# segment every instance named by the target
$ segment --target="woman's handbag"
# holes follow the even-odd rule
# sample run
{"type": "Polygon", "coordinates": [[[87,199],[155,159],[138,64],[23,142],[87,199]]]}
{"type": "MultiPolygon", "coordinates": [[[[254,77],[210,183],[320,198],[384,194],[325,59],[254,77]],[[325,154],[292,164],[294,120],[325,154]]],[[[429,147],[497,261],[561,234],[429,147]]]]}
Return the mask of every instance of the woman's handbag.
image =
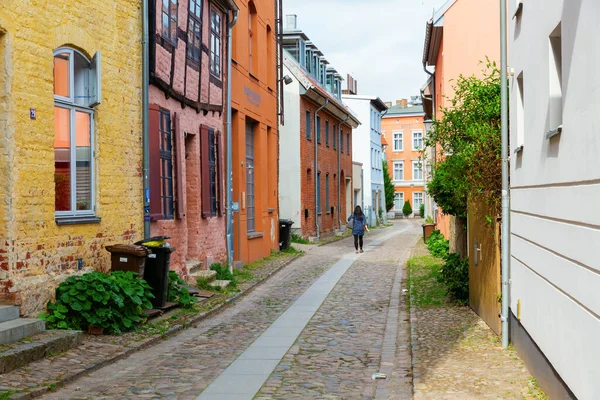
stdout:
{"type": "Polygon", "coordinates": [[[354,226],[355,218],[353,218],[355,217],[351,218],[351,220],[347,222],[347,227],[349,230],[353,230],[354,226]]]}

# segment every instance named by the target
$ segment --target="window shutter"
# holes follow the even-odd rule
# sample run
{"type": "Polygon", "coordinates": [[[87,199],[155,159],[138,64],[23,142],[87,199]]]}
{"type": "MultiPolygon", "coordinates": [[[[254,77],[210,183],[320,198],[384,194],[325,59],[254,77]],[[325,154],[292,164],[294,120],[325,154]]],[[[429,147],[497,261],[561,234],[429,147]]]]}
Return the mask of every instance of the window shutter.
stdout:
{"type": "Polygon", "coordinates": [[[88,93],[89,107],[93,107],[101,103],[101,52],[96,52],[92,59],[90,66],[89,74],[88,93]]]}
{"type": "Polygon", "coordinates": [[[163,216],[161,203],[160,148],[160,134],[159,130],[160,118],[160,113],[158,105],[149,105],[149,176],[150,186],[150,215],[152,220],[157,220],[162,219],[163,216]]]}
{"type": "Polygon", "coordinates": [[[183,173],[185,156],[184,149],[184,139],[180,129],[180,116],[176,113],[174,113],[174,123],[173,136],[175,147],[175,160],[174,164],[175,166],[176,204],[176,213],[177,218],[181,219],[185,217],[185,211],[184,190],[183,190],[185,183],[183,173]]]}
{"type": "Polygon", "coordinates": [[[200,166],[201,164],[201,203],[202,215],[205,219],[211,216],[210,191],[210,179],[209,156],[209,150],[210,146],[209,141],[209,128],[201,124],[200,129],[201,155],[200,166]]]}
{"type": "Polygon", "coordinates": [[[217,167],[217,188],[218,210],[221,216],[225,216],[225,197],[226,193],[223,188],[226,181],[222,178],[225,176],[224,170],[223,157],[223,141],[221,131],[216,131],[216,137],[217,145],[216,143],[217,155],[216,159],[217,167]]]}

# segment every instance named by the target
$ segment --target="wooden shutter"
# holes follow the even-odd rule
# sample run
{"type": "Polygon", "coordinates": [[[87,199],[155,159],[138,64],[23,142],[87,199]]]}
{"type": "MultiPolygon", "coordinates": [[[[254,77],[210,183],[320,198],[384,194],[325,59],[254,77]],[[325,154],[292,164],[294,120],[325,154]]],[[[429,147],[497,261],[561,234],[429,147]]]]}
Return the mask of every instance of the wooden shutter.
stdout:
{"type": "Polygon", "coordinates": [[[210,191],[210,179],[209,156],[209,151],[210,147],[209,140],[209,128],[201,124],[200,129],[201,159],[200,161],[201,169],[201,203],[202,215],[205,219],[211,216],[210,191]]]}
{"type": "Polygon", "coordinates": [[[185,217],[184,187],[185,183],[183,174],[185,157],[184,148],[184,139],[181,131],[180,130],[180,116],[176,113],[174,113],[174,121],[173,138],[175,146],[175,158],[174,162],[175,172],[176,207],[176,214],[177,218],[181,219],[185,217]]]}
{"type": "Polygon", "coordinates": [[[224,170],[225,166],[223,162],[223,142],[222,133],[218,130],[215,137],[216,143],[217,158],[216,156],[217,176],[217,182],[216,186],[217,188],[218,210],[221,216],[225,215],[225,206],[226,188],[225,181],[223,178],[226,174],[224,170]]]}
{"type": "Polygon", "coordinates": [[[149,176],[150,186],[150,216],[152,220],[159,220],[163,218],[161,199],[160,143],[160,133],[159,129],[160,123],[160,113],[159,106],[150,104],[149,109],[149,176]]]}

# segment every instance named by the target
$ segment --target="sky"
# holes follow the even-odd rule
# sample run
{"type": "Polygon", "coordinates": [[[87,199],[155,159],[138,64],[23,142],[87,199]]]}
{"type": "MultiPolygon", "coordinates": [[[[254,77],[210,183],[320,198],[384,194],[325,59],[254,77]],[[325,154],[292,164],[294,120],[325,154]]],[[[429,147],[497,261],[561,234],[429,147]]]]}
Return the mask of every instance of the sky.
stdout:
{"type": "Polygon", "coordinates": [[[422,66],[422,60],[426,23],[431,17],[434,9],[439,9],[447,0],[283,0],[283,15],[294,14],[298,16],[297,25],[323,53],[332,66],[346,79],[347,72],[358,81],[358,94],[377,96],[387,102],[418,95],[427,78],[422,66]]]}

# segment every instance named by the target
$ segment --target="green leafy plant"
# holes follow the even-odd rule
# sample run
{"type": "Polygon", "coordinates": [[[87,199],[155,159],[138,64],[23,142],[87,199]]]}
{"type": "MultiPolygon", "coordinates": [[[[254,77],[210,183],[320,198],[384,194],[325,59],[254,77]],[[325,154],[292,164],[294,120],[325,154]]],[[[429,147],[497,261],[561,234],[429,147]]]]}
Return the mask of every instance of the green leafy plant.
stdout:
{"type": "Polygon", "coordinates": [[[434,222],[433,218],[430,216],[429,216],[425,219],[425,223],[428,224],[433,224],[434,222]]]}
{"type": "Polygon", "coordinates": [[[449,241],[445,239],[443,235],[441,234],[439,230],[434,230],[431,235],[427,241],[427,246],[432,255],[438,258],[445,258],[449,251],[449,241]]]}
{"type": "Polygon", "coordinates": [[[413,211],[409,201],[407,200],[406,200],[403,207],[402,211],[405,216],[406,216],[410,215],[413,211]]]}
{"type": "Polygon", "coordinates": [[[48,302],[47,313],[40,316],[46,321],[48,329],[66,329],[87,330],[91,324],[103,329],[105,333],[116,334],[135,329],[136,325],[145,322],[144,309],[152,308],[150,299],[154,297],[151,292],[151,288],[144,280],[137,278],[134,272],[113,271],[110,275],[99,272],[93,272],[79,276],[72,276],[63,281],[56,290],[56,302],[48,302]]]}
{"type": "Polygon", "coordinates": [[[468,259],[462,259],[457,253],[450,253],[445,258],[445,264],[440,271],[438,279],[445,284],[449,294],[452,299],[459,302],[468,302],[469,298],[469,266],[468,259]]]}
{"type": "Polygon", "coordinates": [[[167,301],[172,302],[177,302],[181,307],[186,308],[192,308],[194,304],[198,301],[195,297],[190,295],[189,291],[185,288],[186,284],[179,276],[176,271],[169,271],[168,278],[168,286],[167,301]]]}
{"type": "Polygon", "coordinates": [[[210,269],[217,272],[216,279],[219,280],[226,280],[230,281],[230,283],[229,287],[231,288],[235,288],[236,286],[236,280],[235,278],[229,270],[227,266],[224,266],[218,263],[216,264],[211,264],[210,269]]]}
{"type": "Polygon", "coordinates": [[[421,203],[419,207],[419,214],[421,218],[423,218],[425,213],[425,207],[423,203],[421,203]]]}
{"type": "Polygon", "coordinates": [[[384,191],[385,197],[386,211],[389,211],[393,209],[394,205],[395,191],[395,187],[390,176],[388,162],[386,161],[382,161],[382,167],[384,182],[384,191]]]}
{"type": "Polygon", "coordinates": [[[294,243],[305,244],[309,244],[310,242],[299,235],[295,233],[292,233],[291,236],[291,242],[294,243]]]}

